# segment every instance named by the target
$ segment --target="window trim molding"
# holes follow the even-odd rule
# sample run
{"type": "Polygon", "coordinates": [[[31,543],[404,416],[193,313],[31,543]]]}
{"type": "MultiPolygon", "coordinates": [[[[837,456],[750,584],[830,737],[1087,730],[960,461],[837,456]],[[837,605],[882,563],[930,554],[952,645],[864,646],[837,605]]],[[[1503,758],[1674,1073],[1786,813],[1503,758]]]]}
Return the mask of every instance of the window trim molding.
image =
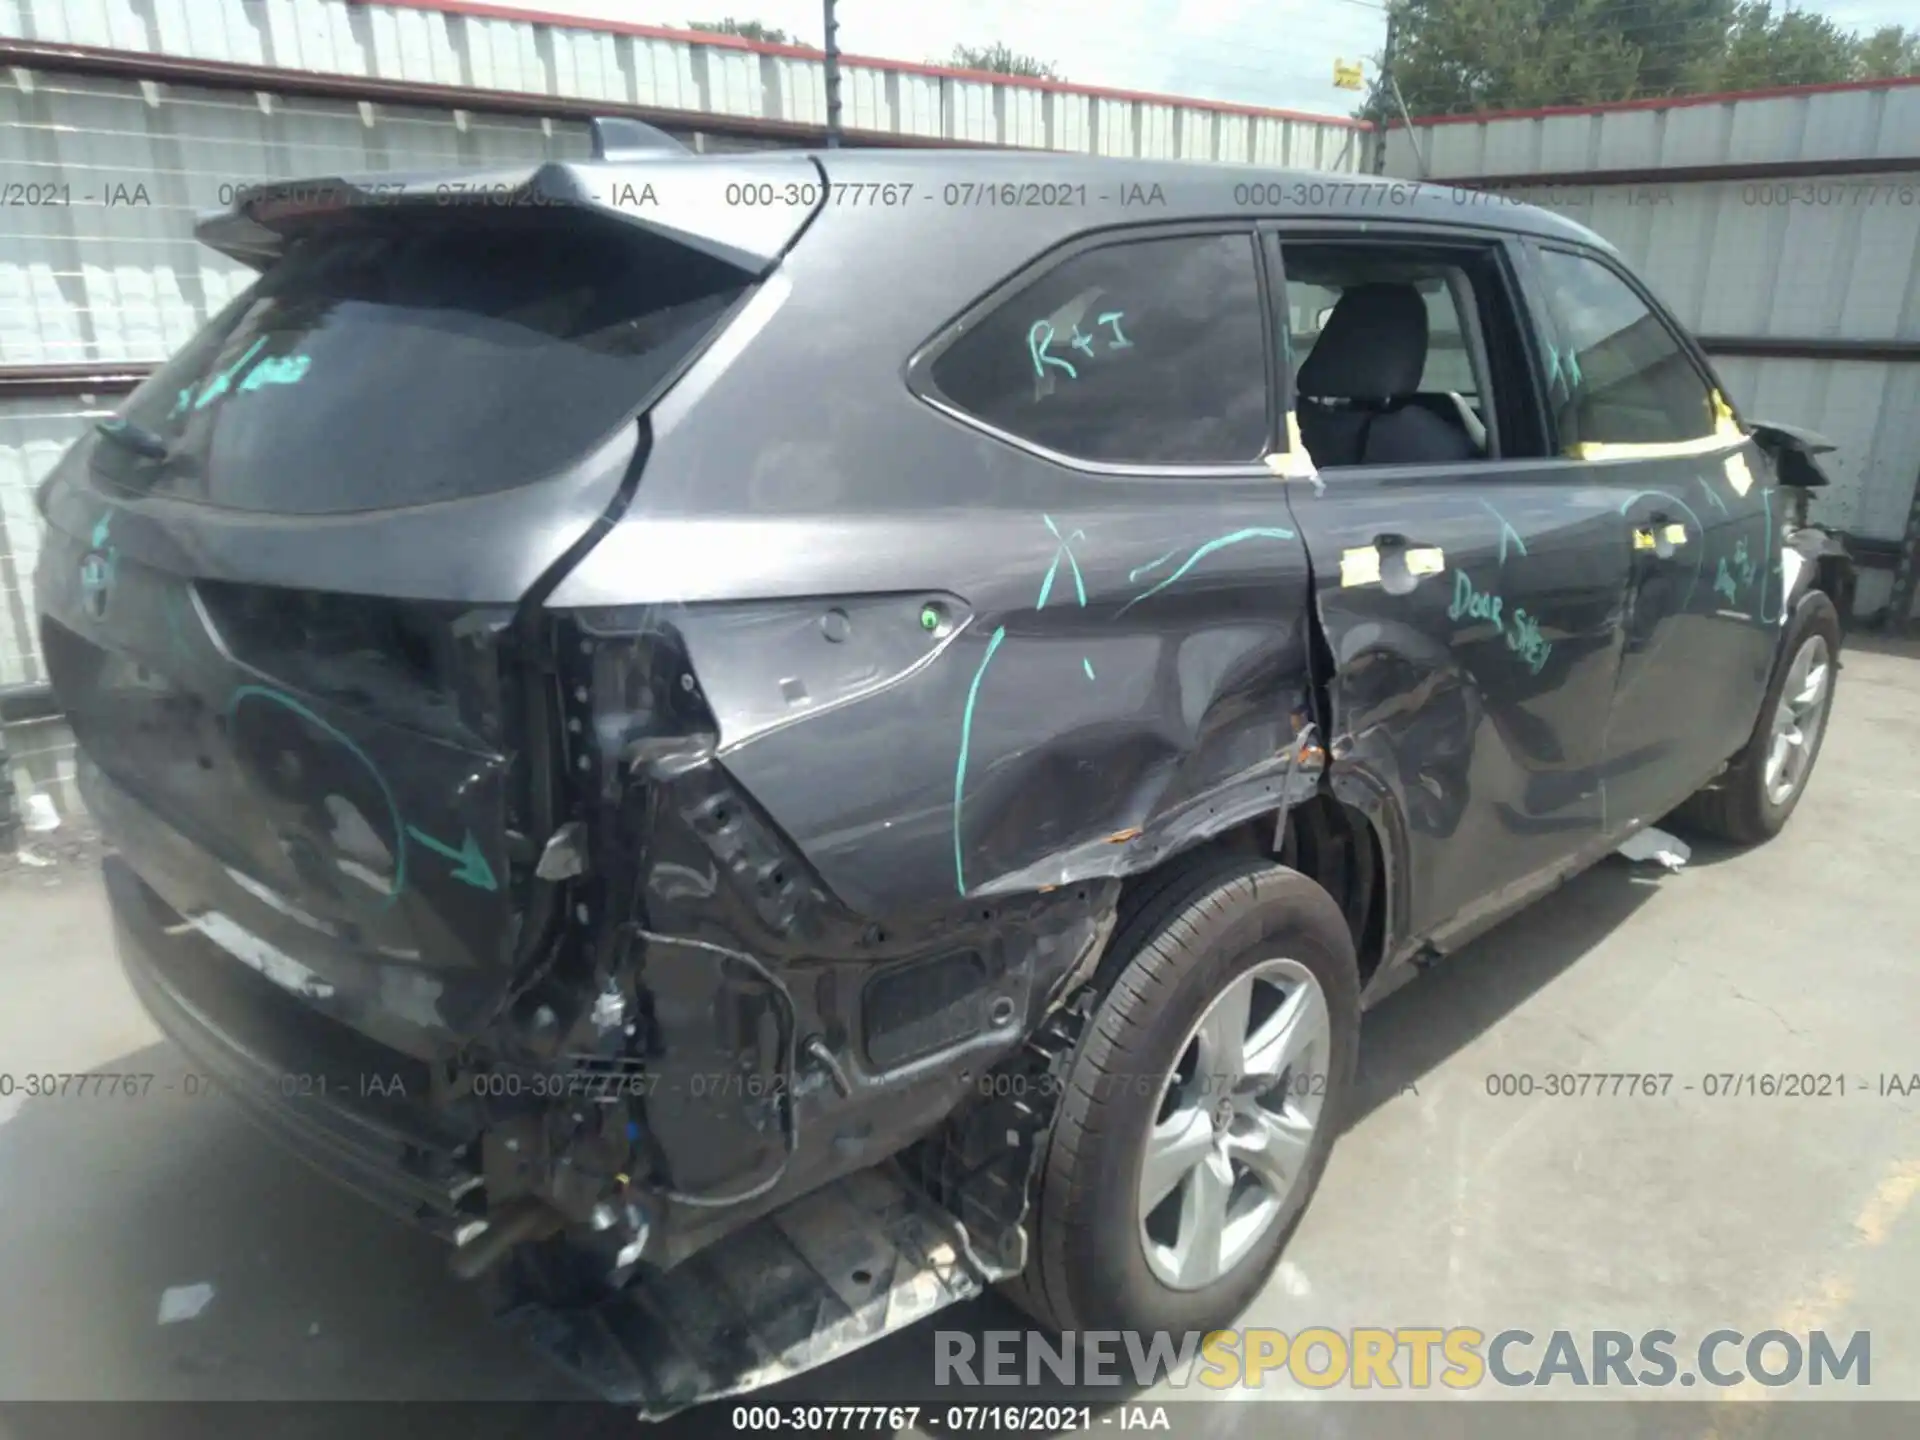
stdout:
{"type": "Polygon", "coordinates": [[[1100,460],[1057,450],[1008,430],[960,406],[932,381],[932,367],[964,336],[1017,293],[1063,265],[1091,251],[1147,242],[1236,234],[1248,242],[1253,279],[1264,311],[1271,287],[1255,223],[1249,218],[1166,222],[1103,228],[1081,232],[1029,259],[941,325],[909,356],[902,369],[903,383],[916,400],[969,429],[1056,465],[1086,474],[1121,480],[1225,480],[1274,485],[1271,456],[1284,453],[1277,448],[1271,317],[1262,315],[1265,419],[1261,453],[1244,461],[1170,462],[1100,460]]]}
{"type": "Polygon", "coordinates": [[[1570,446],[1563,442],[1558,412],[1548,395],[1547,418],[1552,438],[1563,458],[1578,462],[1680,458],[1731,451],[1747,443],[1751,437],[1698,343],[1639,279],[1617,259],[1593,247],[1570,241],[1545,241],[1528,236],[1529,263],[1534,267],[1541,311],[1540,321],[1551,328],[1553,341],[1564,341],[1540,255],[1550,251],[1594,262],[1621,281],[1665,331],[1706,388],[1709,409],[1715,419],[1707,435],[1686,440],[1659,442],[1577,441],[1570,446]]]}
{"type": "MultiPolygon", "coordinates": [[[[1349,220],[1262,219],[1259,223],[1263,251],[1272,251],[1269,267],[1278,283],[1274,305],[1285,307],[1285,247],[1291,236],[1296,244],[1355,244],[1474,252],[1489,257],[1501,272],[1503,292],[1523,338],[1534,330],[1528,278],[1515,263],[1509,246],[1524,234],[1482,227],[1446,227],[1418,221],[1366,225],[1364,229],[1349,220]]],[[[1319,483],[1336,484],[1348,478],[1396,480],[1435,475],[1450,476],[1476,467],[1489,478],[1501,478],[1522,468],[1562,462],[1576,464],[1574,457],[1551,454],[1539,457],[1484,455],[1470,460],[1429,465],[1400,462],[1310,469],[1319,483]]],[[[1297,403],[1290,366],[1285,369],[1280,392],[1287,418],[1289,438],[1312,465],[1299,438],[1297,403]]],[[[1477,356],[1492,381],[1491,357],[1477,310],[1468,333],[1468,316],[1461,314],[1463,343],[1478,346],[1477,356]]],[[[1545,434],[1557,438],[1536,376],[1523,400],[1537,410],[1545,434]]],[[[1498,396],[1490,396],[1487,420],[1490,437],[1497,437],[1498,396]]]]}

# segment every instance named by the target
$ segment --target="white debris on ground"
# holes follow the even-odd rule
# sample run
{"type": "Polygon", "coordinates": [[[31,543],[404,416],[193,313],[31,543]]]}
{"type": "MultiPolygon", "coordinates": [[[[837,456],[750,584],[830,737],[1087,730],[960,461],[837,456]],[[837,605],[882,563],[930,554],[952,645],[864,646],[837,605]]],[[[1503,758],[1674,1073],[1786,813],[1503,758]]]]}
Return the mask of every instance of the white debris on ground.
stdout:
{"type": "Polygon", "coordinates": [[[212,1300],[215,1292],[213,1284],[202,1282],[193,1285],[170,1287],[163,1292],[160,1301],[157,1323],[163,1325],[196,1318],[212,1300]]]}
{"type": "Polygon", "coordinates": [[[35,792],[25,796],[22,818],[23,827],[30,833],[41,834],[49,833],[60,828],[62,821],[52,797],[44,792],[35,792]]]}
{"type": "Polygon", "coordinates": [[[57,862],[44,852],[29,837],[50,835],[61,828],[62,820],[51,796],[43,791],[21,794],[20,835],[13,857],[21,867],[35,869],[48,868],[57,862]]]}
{"type": "Polygon", "coordinates": [[[1647,827],[1637,833],[1617,848],[1617,853],[1632,861],[1654,861],[1673,871],[1681,868],[1690,858],[1690,847],[1676,836],[1655,827],[1647,827]]]}
{"type": "Polygon", "coordinates": [[[1312,1287],[1305,1273],[1291,1260],[1283,1260],[1275,1272],[1276,1281],[1288,1296],[1295,1298],[1303,1298],[1311,1294],[1312,1287]]]}

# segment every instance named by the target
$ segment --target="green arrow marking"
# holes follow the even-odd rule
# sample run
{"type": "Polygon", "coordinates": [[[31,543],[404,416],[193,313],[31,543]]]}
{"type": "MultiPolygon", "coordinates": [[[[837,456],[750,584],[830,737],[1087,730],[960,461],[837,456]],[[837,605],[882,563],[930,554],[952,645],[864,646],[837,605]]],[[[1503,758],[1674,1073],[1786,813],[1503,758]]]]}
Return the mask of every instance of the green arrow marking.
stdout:
{"type": "Polygon", "coordinates": [[[456,864],[451,877],[466,884],[489,891],[496,891],[499,883],[470,831],[465,834],[463,845],[456,850],[413,826],[406,826],[408,835],[430,849],[456,864]]]}

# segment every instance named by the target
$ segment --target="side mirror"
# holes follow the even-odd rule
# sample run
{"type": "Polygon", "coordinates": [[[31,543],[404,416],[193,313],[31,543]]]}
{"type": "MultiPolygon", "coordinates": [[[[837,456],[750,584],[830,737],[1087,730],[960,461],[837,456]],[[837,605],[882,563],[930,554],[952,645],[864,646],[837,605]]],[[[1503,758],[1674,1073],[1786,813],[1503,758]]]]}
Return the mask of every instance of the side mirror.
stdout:
{"type": "Polygon", "coordinates": [[[1749,424],[1755,443],[1772,459],[1781,484],[1800,489],[1825,488],[1831,481],[1814,457],[1837,449],[1835,443],[1816,432],[1773,422],[1756,421],[1749,424]]]}

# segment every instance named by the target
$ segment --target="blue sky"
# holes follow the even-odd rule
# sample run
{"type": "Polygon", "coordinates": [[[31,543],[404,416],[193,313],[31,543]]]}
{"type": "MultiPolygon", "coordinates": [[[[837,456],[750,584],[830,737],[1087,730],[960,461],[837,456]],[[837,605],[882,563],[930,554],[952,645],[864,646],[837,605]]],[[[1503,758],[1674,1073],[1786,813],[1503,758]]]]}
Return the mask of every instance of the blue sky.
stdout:
{"type": "MultiPolygon", "coordinates": [[[[1321,113],[1349,114],[1360,97],[1333,87],[1334,62],[1366,60],[1369,80],[1384,37],[1385,10],[1379,0],[960,0],[946,5],[913,0],[839,0],[841,48],[852,52],[918,61],[944,58],[956,43],[985,45],[997,42],[1053,62],[1068,80],[1117,88],[1188,95],[1321,113]]],[[[821,0],[520,0],[527,8],[679,26],[690,20],[758,19],[813,45],[820,42],[821,0]]],[[[1798,8],[1823,12],[1850,29],[1916,21],[1913,0],[1802,0],[1798,8]]]]}

